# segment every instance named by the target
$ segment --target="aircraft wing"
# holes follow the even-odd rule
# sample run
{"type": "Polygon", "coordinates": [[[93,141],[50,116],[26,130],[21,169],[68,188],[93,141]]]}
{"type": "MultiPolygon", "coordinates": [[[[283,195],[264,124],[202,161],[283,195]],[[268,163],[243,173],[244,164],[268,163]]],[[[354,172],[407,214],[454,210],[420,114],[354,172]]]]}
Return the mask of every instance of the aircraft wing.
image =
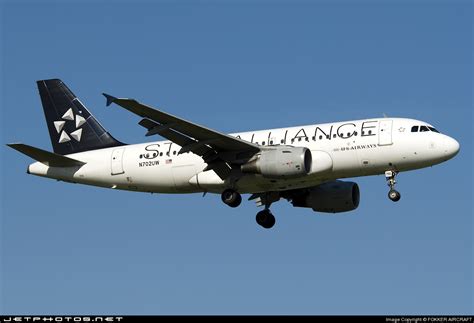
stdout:
{"type": "Polygon", "coordinates": [[[228,135],[188,121],[143,104],[133,99],[119,98],[103,93],[107,100],[107,106],[114,103],[143,118],[139,124],[148,129],[147,136],[158,134],[182,147],[179,153],[192,152],[202,157],[208,165],[207,170],[213,169],[223,180],[230,172],[231,168],[230,164],[245,162],[261,149],[258,145],[228,135]]]}

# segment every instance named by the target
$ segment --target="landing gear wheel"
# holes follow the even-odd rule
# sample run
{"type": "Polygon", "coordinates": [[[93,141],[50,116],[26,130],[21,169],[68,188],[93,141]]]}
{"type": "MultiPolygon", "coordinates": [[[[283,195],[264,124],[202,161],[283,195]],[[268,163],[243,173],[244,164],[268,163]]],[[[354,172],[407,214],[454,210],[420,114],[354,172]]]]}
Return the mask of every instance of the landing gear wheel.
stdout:
{"type": "Polygon", "coordinates": [[[388,193],[388,198],[394,202],[400,201],[401,195],[395,188],[394,189],[396,182],[395,178],[398,173],[399,172],[391,170],[385,172],[385,176],[386,178],[387,184],[390,188],[390,190],[388,193]]]}
{"type": "Polygon", "coordinates": [[[393,201],[394,202],[396,202],[400,200],[401,196],[401,194],[397,191],[395,189],[391,189],[388,194],[389,199],[393,201]]]}
{"type": "Polygon", "coordinates": [[[268,208],[264,210],[259,212],[258,212],[256,216],[256,222],[261,226],[264,228],[269,229],[273,227],[276,221],[275,222],[275,218],[268,208]]]}
{"type": "Polygon", "coordinates": [[[239,206],[241,204],[242,198],[240,194],[234,190],[230,189],[225,189],[221,195],[221,197],[222,201],[229,206],[234,208],[239,206]]]}

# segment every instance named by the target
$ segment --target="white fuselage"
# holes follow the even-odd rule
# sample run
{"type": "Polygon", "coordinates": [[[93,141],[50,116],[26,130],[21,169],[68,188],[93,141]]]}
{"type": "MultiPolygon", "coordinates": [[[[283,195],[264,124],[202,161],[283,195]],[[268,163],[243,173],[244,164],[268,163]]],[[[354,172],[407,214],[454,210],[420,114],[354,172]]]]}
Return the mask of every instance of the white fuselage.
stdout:
{"type": "Polygon", "coordinates": [[[309,148],[313,156],[312,171],[306,176],[290,179],[270,179],[257,174],[237,174],[231,180],[222,181],[213,170],[202,172],[207,165],[202,158],[190,152],[178,154],[181,147],[169,141],[161,141],[115,147],[72,154],[67,156],[87,163],[82,166],[63,168],[49,167],[39,162],[31,164],[28,168],[28,173],[65,181],[118,189],[147,192],[167,193],[220,192],[231,186],[241,193],[253,193],[294,189],[314,186],[326,181],[342,178],[381,174],[388,170],[405,171],[434,165],[452,158],[459,149],[459,145],[454,139],[433,131],[411,132],[413,126],[431,126],[421,121],[399,118],[382,118],[257,131],[233,134],[231,135],[262,146],[283,145],[309,148]]]}

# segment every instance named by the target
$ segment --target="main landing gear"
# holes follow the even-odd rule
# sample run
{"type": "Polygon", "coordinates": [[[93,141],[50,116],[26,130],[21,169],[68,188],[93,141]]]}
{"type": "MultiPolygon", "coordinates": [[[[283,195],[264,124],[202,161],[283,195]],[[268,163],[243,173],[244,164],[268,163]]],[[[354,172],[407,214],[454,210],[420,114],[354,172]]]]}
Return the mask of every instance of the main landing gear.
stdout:
{"type": "MultiPolygon", "coordinates": [[[[281,198],[277,192],[266,192],[268,193],[256,194],[252,195],[248,200],[257,199],[257,204],[265,206],[265,209],[257,213],[256,218],[256,222],[261,226],[266,229],[270,229],[274,226],[276,221],[274,216],[271,212],[269,208],[272,203],[277,201],[281,198]]],[[[222,192],[221,197],[222,201],[227,205],[234,208],[240,206],[242,199],[241,194],[236,191],[232,189],[227,189],[222,192]]]]}
{"type": "Polygon", "coordinates": [[[268,192],[264,193],[253,195],[248,199],[257,199],[257,203],[259,206],[263,205],[265,209],[257,213],[256,218],[256,222],[261,226],[266,229],[270,229],[274,226],[276,221],[274,215],[271,213],[270,208],[271,204],[280,200],[280,194],[277,192],[268,192]]]}
{"type": "Polygon", "coordinates": [[[276,221],[274,216],[269,209],[265,209],[257,213],[256,218],[256,222],[261,226],[266,229],[269,229],[273,227],[276,221]]]}
{"type": "Polygon", "coordinates": [[[385,175],[387,182],[387,184],[390,188],[388,195],[389,199],[395,202],[399,201],[401,197],[401,195],[398,191],[394,189],[396,182],[395,178],[397,174],[397,172],[395,171],[387,171],[386,170],[385,175]]]}
{"type": "Polygon", "coordinates": [[[227,189],[222,192],[221,197],[222,201],[227,205],[234,208],[239,206],[241,204],[242,198],[240,194],[234,190],[230,189],[227,189]]]}

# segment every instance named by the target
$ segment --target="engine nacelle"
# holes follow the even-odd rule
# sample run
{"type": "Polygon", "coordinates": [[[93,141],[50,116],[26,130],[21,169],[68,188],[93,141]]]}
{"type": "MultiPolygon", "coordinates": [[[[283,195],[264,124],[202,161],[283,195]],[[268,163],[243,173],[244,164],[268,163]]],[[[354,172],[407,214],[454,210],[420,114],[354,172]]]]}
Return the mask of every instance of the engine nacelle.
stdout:
{"type": "Polygon", "coordinates": [[[242,165],[241,169],[243,173],[249,173],[260,174],[265,177],[270,178],[283,178],[298,177],[306,175],[310,172],[312,164],[312,157],[311,152],[309,149],[302,147],[278,146],[267,150],[263,150],[248,162],[242,165]]]}
{"type": "Polygon", "coordinates": [[[312,209],[317,212],[335,213],[351,211],[358,207],[360,199],[360,192],[357,183],[340,181],[336,180],[319,185],[311,189],[308,193],[294,198],[292,202],[293,206],[298,207],[307,207],[312,209]]]}

